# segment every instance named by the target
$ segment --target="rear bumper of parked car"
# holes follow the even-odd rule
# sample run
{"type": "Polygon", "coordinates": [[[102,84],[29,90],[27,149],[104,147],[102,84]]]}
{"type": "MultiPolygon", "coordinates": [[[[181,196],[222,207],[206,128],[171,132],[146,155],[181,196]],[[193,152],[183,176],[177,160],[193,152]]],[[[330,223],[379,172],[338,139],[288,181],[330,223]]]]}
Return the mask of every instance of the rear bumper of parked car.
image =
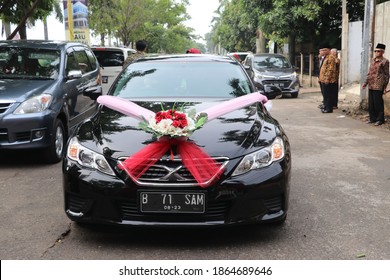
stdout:
{"type": "Polygon", "coordinates": [[[217,186],[211,186],[205,189],[193,187],[151,187],[145,186],[139,187],[128,180],[124,181],[117,177],[105,175],[96,171],[80,168],[78,164],[65,158],[63,164],[63,186],[65,202],[65,211],[70,219],[78,222],[140,226],[217,226],[269,222],[275,222],[285,219],[287,212],[290,181],[290,165],[283,161],[273,164],[260,172],[253,171],[235,178],[224,180],[217,186]],[[139,195],[141,191],[162,192],[172,192],[205,193],[206,205],[204,213],[141,213],[139,203],[139,195]]]}
{"type": "Polygon", "coordinates": [[[53,117],[50,111],[46,110],[45,112],[39,113],[20,115],[15,115],[9,114],[0,119],[0,149],[29,149],[44,148],[50,145],[50,128],[53,124],[53,117]]]}

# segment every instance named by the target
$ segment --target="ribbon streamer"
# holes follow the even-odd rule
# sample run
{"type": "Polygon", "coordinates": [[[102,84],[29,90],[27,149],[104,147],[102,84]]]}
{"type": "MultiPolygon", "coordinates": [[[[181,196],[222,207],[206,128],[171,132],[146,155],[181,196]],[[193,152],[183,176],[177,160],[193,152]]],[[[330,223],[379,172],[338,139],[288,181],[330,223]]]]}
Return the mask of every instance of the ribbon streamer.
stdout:
{"type": "Polygon", "coordinates": [[[199,185],[203,188],[205,188],[212,184],[215,180],[219,178],[223,171],[222,165],[217,162],[195,144],[185,139],[178,139],[162,137],[159,140],[148,145],[133,155],[128,158],[119,165],[119,168],[125,170],[130,177],[134,180],[138,179],[152,166],[173,146],[177,146],[177,151],[181,158],[184,165],[193,176],[199,185]]]}

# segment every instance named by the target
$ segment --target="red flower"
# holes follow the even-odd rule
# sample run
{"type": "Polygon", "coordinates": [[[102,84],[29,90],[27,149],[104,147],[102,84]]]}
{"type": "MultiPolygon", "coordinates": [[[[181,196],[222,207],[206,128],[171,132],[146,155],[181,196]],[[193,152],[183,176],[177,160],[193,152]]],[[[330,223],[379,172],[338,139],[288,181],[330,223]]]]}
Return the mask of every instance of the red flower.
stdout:
{"type": "Polygon", "coordinates": [[[188,125],[188,122],[185,114],[184,113],[174,112],[173,123],[171,124],[175,127],[178,127],[183,129],[184,128],[188,125]]]}
{"type": "Polygon", "coordinates": [[[155,117],[156,123],[158,123],[162,120],[165,119],[172,119],[172,117],[171,110],[167,110],[169,111],[160,111],[156,113],[155,117]]]}

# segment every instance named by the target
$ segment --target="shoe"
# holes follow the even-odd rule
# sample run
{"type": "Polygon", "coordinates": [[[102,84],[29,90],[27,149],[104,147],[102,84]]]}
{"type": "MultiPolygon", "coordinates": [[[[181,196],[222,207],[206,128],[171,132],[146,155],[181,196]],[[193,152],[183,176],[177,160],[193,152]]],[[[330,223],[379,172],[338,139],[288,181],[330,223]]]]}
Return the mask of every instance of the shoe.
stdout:
{"type": "Polygon", "coordinates": [[[378,121],[373,125],[378,126],[383,124],[383,122],[379,121],[378,121]]]}
{"type": "Polygon", "coordinates": [[[321,104],[317,107],[320,109],[324,109],[324,105],[322,104],[321,104]]]}
{"type": "Polygon", "coordinates": [[[370,124],[374,123],[374,121],[370,121],[370,120],[365,123],[370,124]]]}
{"type": "Polygon", "coordinates": [[[323,110],[320,111],[323,113],[334,113],[332,111],[328,111],[323,109],[323,110]]]}

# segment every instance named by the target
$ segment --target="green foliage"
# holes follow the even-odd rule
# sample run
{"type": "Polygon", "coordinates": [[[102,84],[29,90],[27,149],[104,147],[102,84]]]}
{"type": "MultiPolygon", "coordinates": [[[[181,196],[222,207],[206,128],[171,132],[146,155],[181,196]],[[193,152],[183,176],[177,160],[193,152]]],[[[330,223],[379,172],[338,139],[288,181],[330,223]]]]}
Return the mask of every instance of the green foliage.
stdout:
{"type": "MultiPolygon", "coordinates": [[[[223,1],[221,0],[220,17],[214,21],[213,31],[210,36],[214,44],[219,43],[225,48],[230,51],[236,50],[240,51],[249,50],[255,50],[255,44],[254,39],[257,29],[261,30],[269,40],[275,41],[279,46],[286,42],[288,37],[295,38],[296,42],[304,43],[309,41],[314,47],[325,42],[339,47],[341,34],[341,25],[342,15],[341,10],[342,0],[237,0],[223,1]]],[[[347,0],[347,11],[350,21],[363,20],[365,0],[347,0]]]]}
{"type": "Polygon", "coordinates": [[[6,0],[0,1],[0,18],[5,22],[9,22],[14,24],[18,24],[18,29],[20,29],[21,37],[22,39],[26,39],[26,26],[29,25],[33,26],[37,20],[44,20],[47,16],[53,12],[55,13],[57,19],[61,21],[63,20],[62,12],[58,0],[16,0],[12,1],[6,0]],[[28,14],[27,21],[22,21],[28,14]],[[35,9],[31,8],[36,4],[35,9]]]}
{"type": "Polygon", "coordinates": [[[90,28],[97,34],[107,35],[111,34],[120,39],[124,46],[141,39],[146,40],[148,44],[148,52],[153,53],[163,52],[167,53],[182,52],[197,38],[191,34],[194,30],[183,25],[183,22],[190,17],[186,12],[186,5],[188,5],[188,0],[175,1],[171,0],[89,0],[90,18],[90,28]]]}

